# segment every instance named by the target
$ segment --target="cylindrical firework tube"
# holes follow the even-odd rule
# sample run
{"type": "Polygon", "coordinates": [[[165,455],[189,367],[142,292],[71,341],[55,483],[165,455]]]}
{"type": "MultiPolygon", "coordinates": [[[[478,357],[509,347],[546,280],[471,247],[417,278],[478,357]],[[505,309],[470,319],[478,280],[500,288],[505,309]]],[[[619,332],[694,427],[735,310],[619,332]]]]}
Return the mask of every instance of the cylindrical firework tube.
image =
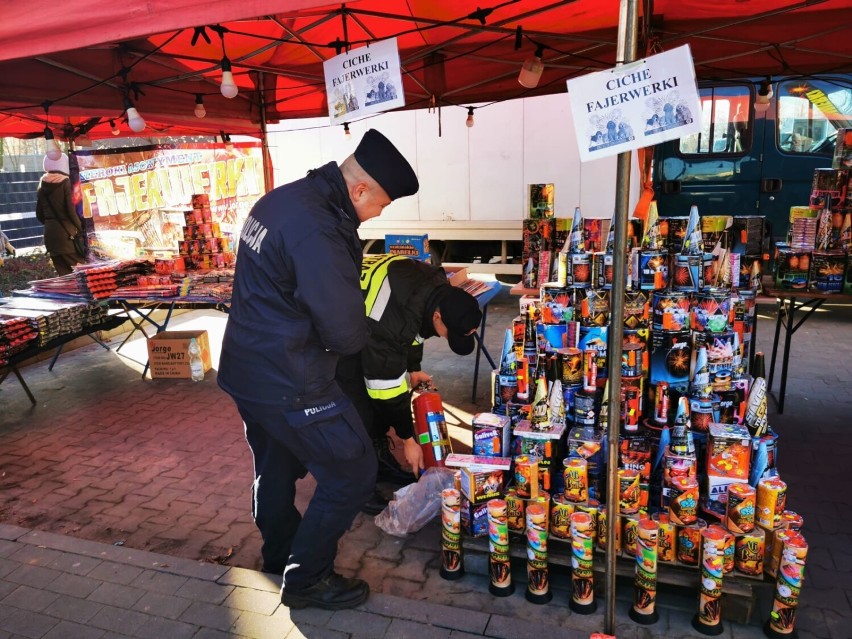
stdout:
{"type": "Polygon", "coordinates": [[[622,535],[622,547],[625,554],[629,557],[634,556],[637,550],[638,532],[638,526],[639,520],[633,516],[622,516],[620,520],[623,532],[622,535]]]}
{"type": "Polygon", "coordinates": [[[701,543],[701,531],[707,527],[707,522],[702,519],[697,519],[696,522],[688,526],[677,526],[677,534],[676,557],[679,562],[685,565],[694,566],[699,566],[701,543]]]}
{"type": "Polygon", "coordinates": [[[779,566],[772,611],[769,618],[764,627],[764,633],[769,637],[774,639],[790,637],[795,634],[795,618],[804,577],[804,569],[808,546],[803,536],[798,532],[784,543],[779,566]]]}
{"type": "Polygon", "coordinates": [[[567,541],[570,541],[570,517],[574,510],[574,504],[566,499],[563,495],[558,494],[553,496],[551,506],[551,513],[549,525],[549,530],[552,537],[567,541]]]}
{"type": "Polygon", "coordinates": [[[676,530],[676,526],[670,521],[667,513],[660,512],[652,514],[652,518],[658,525],[658,561],[667,562],[674,562],[675,558],[677,539],[676,530]]]}
{"type": "Polygon", "coordinates": [[[781,520],[785,507],[787,486],[785,482],[776,477],[760,479],[757,486],[756,507],[756,517],[757,523],[767,530],[773,530],[782,524],[781,520]]]}
{"type": "Polygon", "coordinates": [[[702,634],[714,636],[722,633],[724,629],[721,617],[721,601],[724,559],[724,552],[726,533],[721,527],[714,526],[701,529],[701,551],[699,612],[692,619],[692,627],[702,634]]]}
{"type": "Polygon", "coordinates": [[[753,530],[755,524],[756,492],[754,488],[746,483],[734,483],[728,487],[728,499],[726,509],[725,525],[729,531],[735,534],[746,533],[753,530]]]}
{"type": "Polygon", "coordinates": [[[657,548],[659,528],[657,522],[650,519],[643,519],[638,522],[636,553],[636,570],[634,586],[634,602],[629,611],[629,615],[632,620],[643,625],[655,624],[659,617],[655,608],[657,585],[657,548]]]}
{"type": "Polygon", "coordinates": [[[764,568],[765,538],[766,534],[762,528],[758,526],[751,531],[743,534],[736,537],[735,548],[735,569],[742,573],[751,576],[762,576],[764,568]]]}
{"type": "Polygon", "coordinates": [[[618,468],[619,502],[619,512],[623,515],[632,515],[638,513],[640,502],[640,478],[638,470],[618,468]]]}
{"type": "Polygon", "coordinates": [[[564,495],[567,500],[574,503],[585,502],[588,498],[588,483],[587,460],[581,457],[570,457],[563,460],[564,495]]]}
{"type": "Polygon", "coordinates": [[[773,578],[777,578],[780,565],[782,551],[786,543],[792,538],[801,534],[796,531],[780,528],[773,531],[766,531],[766,547],[764,559],[764,571],[773,578]]]}
{"type": "Polygon", "coordinates": [[[511,533],[524,534],[525,530],[525,500],[518,496],[515,488],[510,488],[506,490],[505,499],[507,504],[508,522],[508,528],[511,533]]]}
{"type": "Polygon", "coordinates": [[[581,614],[590,614],[596,611],[597,605],[594,599],[594,585],[593,562],[595,521],[588,513],[580,512],[575,512],[571,517],[572,549],[572,596],[569,607],[572,611],[581,614]]]}
{"type": "Polygon", "coordinates": [[[672,479],[670,492],[669,513],[670,520],[674,523],[681,526],[686,526],[695,522],[697,518],[699,488],[697,480],[693,477],[686,476],[684,477],[676,477],[672,479]]]}
{"type": "Polygon", "coordinates": [[[456,580],[461,578],[464,574],[461,539],[460,502],[460,492],[454,488],[449,488],[441,491],[442,505],[442,564],[440,570],[440,576],[447,580],[456,580]]]}
{"type": "Polygon", "coordinates": [[[526,599],[532,603],[539,604],[547,603],[553,598],[549,588],[549,572],[547,560],[547,506],[536,503],[529,503],[526,510],[527,568],[527,584],[526,599]]]}
{"type": "MultiPolygon", "coordinates": [[[[596,525],[596,547],[605,552],[607,543],[608,525],[607,512],[606,508],[601,508],[597,514],[596,525]]],[[[615,550],[616,556],[622,552],[622,527],[618,524],[615,529],[615,550]]]]}
{"type": "Polygon", "coordinates": [[[511,595],[514,591],[514,586],[511,580],[511,569],[509,549],[508,524],[507,520],[508,516],[506,500],[501,499],[492,499],[487,502],[489,541],[489,571],[490,579],[489,590],[493,595],[501,597],[511,595]]]}

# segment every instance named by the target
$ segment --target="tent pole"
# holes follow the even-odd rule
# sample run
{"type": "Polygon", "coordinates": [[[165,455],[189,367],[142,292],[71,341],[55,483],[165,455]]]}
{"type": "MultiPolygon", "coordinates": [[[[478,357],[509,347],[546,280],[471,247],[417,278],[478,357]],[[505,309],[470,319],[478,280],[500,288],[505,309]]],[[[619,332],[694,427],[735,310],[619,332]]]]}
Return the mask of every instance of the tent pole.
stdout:
{"type": "MultiPolygon", "coordinates": [[[[613,263],[614,276],[611,292],[608,349],[608,373],[609,381],[607,441],[607,492],[606,509],[608,522],[606,552],[605,593],[606,602],[604,632],[615,636],[616,557],[615,548],[616,527],[619,523],[618,445],[621,417],[621,357],[624,327],[624,302],[626,282],[626,257],[631,157],[631,151],[618,154],[617,161],[613,263]]],[[[636,60],[638,24],[638,0],[620,0],[617,60],[618,65],[636,60]]]]}
{"type": "Polygon", "coordinates": [[[273,187],[272,170],[268,143],[267,124],[267,114],[265,98],[265,79],[263,71],[258,72],[257,80],[259,95],[260,126],[262,149],[262,164],[264,183],[264,192],[268,193],[273,187]]]}

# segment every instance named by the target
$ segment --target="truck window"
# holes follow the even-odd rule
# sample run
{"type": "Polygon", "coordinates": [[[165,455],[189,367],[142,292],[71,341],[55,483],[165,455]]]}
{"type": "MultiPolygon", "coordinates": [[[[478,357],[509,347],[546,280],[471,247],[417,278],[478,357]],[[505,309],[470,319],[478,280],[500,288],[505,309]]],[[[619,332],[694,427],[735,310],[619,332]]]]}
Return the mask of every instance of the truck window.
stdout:
{"type": "Polygon", "coordinates": [[[778,87],[776,142],[781,151],[793,154],[831,154],[834,148],[837,128],[849,128],[852,115],[852,89],[848,80],[841,79],[835,80],[825,80],[789,81],[779,82],[778,87]]]}
{"type": "Polygon", "coordinates": [[[684,155],[741,155],[749,150],[751,145],[751,89],[745,85],[704,88],[700,90],[703,126],[701,131],[680,139],[679,152],[684,155]]]}

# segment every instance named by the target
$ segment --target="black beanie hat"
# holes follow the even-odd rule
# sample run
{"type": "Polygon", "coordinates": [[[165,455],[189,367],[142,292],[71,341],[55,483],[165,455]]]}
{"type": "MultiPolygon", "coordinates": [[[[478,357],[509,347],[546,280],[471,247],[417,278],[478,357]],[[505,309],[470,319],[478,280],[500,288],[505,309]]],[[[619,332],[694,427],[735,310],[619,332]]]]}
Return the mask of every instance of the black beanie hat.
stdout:
{"type": "Polygon", "coordinates": [[[468,335],[472,329],[478,329],[482,318],[482,313],[476,298],[458,287],[450,286],[448,291],[441,299],[438,306],[442,321],[448,330],[448,342],[452,351],[459,355],[467,355],[474,351],[476,345],[474,335],[468,335]]]}
{"type": "Polygon", "coordinates": [[[419,183],[416,174],[406,159],[386,137],[374,129],[370,129],[364,135],[354,153],[355,158],[358,163],[385,191],[391,200],[415,194],[419,189],[419,183]]]}

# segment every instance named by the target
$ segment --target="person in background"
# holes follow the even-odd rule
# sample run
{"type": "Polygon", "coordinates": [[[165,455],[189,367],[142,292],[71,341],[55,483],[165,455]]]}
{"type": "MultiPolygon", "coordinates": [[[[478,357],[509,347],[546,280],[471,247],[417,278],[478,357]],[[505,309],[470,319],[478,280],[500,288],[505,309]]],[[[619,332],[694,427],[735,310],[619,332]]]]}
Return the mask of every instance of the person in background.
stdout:
{"type": "MultiPolygon", "coordinates": [[[[424,341],[433,335],[446,338],[452,351],[460,355],[470,354],[475,348],[474,331],[479,327],[482,315],[476,298],[459,288],[451,286],[443,269],[399,255],[366,255],[362,263],[361,282],[370,332],[366,346],[359,354],[342,358],[338,365],[337,379],[344,391],[354,402],[372,440],[378,463],[377,483],[406,484],[416,480],[424,466],[422,449],[414,436],[411,409],[411,389],[423,383],[431,384],[432,377],[421,369],[424,341]],[[403,443],[403,455],[412,470],[404,471],[390,449],[388,433],[391,426],[403,443]]],[[[377,515],[388,503],[377,489],[372,498],[364,504],[363,512],[377,515]]]]}
{"type": "Polygon", "coordinates": [[[244,423],[246,438],[254,458],[253,515],[262,537],[263,571],[283,574],[282,603],[292,608],[315,607],[334,610],[357,606],[369,597],[369,586],[363,580],[346,578],[333,571],[338,542],[374,489],[377,462],[369,438],[353,404],[334,379],[339,357],[356,354],[368,343],[369,331],[360,284],[362,251],[357,229],[361,223],[379,215],[393,200],[416,193],[420,186],[412,167],[390,141],[374,129],[366,133],[353,154],[338,166],[334,161],[309,172],[306,177],[270,191],[255,204],[241,231],[230,312],[223,339],[218,384],[233,398],[244,423]],[[303,516],[295,506],[296,481],[311,472],[317,487],[303,516]]]}
{"type": "Polygon", "coordinates": [[[70,178],[69,160],[67,154],[62,154],[58,160],[52,160],[45,155],[43,163],[45,173],[42,177],[37,191],[36,210],[36,217],[44,226],[44,241],[46,250],[50,257],[58,274],[65,275],[70,274],[74,265],[85,262],[84,258],[78,254],[74,242],[74,237],[82,231],[82,223],[76,212],[76,208],[73,202],[70,178]]]}
{"type": "Polygon", "coordinates": [[[2,266],[6,258],[10,256],[14,256],[16,254],[16,250],[0,227],[0,266],[2,266]]]}

